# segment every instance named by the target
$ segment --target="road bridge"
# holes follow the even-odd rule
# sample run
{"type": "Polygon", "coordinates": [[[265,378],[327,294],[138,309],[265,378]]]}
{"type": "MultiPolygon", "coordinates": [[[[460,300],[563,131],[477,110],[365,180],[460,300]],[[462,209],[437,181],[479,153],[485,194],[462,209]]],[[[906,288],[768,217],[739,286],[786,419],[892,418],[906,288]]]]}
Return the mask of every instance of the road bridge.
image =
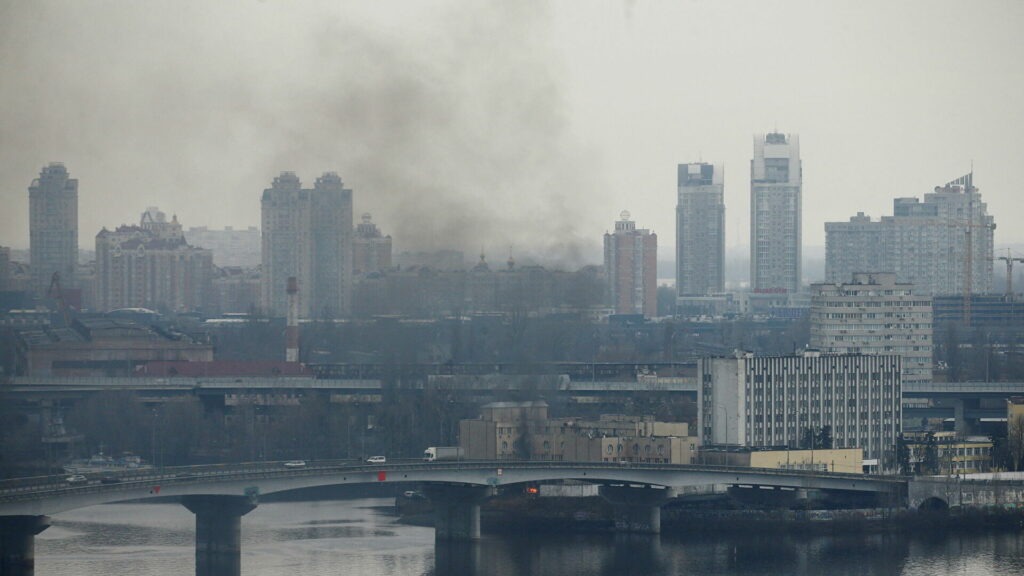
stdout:
{"type": "Polygon", "coordinates": [[[48,525],[48,514],[105,503],[175,497],[196,515],[197,574],[238,575],[240,518],[258,504],[258,496],[312,487],[352,484],[421,483],[434,504],[437,540],[478,540],[480,504],[502,487],[548,481],[577,480],[601,485],[601,494],[614,505],[618,530],[654,533],[660,531],[660,506],[674,497],[676,489],[692,486],[719,485],[758,486],[804,490],[826,489],[906,495],[906,482],[903,478],[717,466],[584,463],[517,461],[400,462],[381,466],[332,461],[287,468],[281,463],[189,467],[139,472],[110,485],[95,480],[81,485],[69,485],[59,477],[41,477],[0,482],[0,529],[2,556],[10,562],[30,562],[33,537],[48,525]]]}

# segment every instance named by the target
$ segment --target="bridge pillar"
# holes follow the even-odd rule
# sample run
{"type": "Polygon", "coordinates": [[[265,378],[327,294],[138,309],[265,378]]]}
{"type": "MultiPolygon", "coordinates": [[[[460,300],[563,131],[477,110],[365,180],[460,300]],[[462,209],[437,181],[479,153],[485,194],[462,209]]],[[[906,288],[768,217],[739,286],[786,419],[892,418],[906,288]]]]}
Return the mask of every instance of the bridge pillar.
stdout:
{"type": "Polygon", "coordinates": [[[241,517],[256,507],[255,499],[247,496],[209,495],[192,495],[182,497],[182,504],[196,515],[196,576],[240,576],[240,531],[241,517]]]}
{"type": "Polygon", "coordinates": [[[676,491],[671,488],[660,489],[649,487],[640,487],[601,485],[599,489],[599,495],[612,504],[616,531],[630,533],[636,533],[659,534],[661,530],[661,506],[676,496],[676,491]]]}
{"type": "Polygon", "coordinates": [[[435,520],[435,541],[471,541],[480,539],[480,504],[494,493],[493,488],[481,486],[436,485],[426,484],[423,490],[433,504],[435,520]]]}
{"type": "Polygon", "coordinates": [[[28,515],[12,515],[10,516],[0,516],[0,574],[16,576],[31,576],[34,572],[34,537],[50,526],[50,518],[46,516],[28,515]]]}

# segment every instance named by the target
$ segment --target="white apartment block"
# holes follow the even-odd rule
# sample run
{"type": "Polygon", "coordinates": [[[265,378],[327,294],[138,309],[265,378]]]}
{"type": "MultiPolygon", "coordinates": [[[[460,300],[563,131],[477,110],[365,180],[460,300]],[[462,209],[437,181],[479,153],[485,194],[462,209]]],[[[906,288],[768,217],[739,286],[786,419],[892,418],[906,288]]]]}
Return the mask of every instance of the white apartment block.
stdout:
{"type": "Polygon", "coordinates": [[[968,174],[925,195],[923,202],[917,198],[898,198],[894,200],[894,214],[875,221],[861,213],[846,222],[826,223],[826,282],[846,282],[855,272],[894,272],[899,282],[914,284],[917,293],[923,295],[964,295],[969,287],[972,294],[990,293],[992,289],[992,268],[995,223],[973,182],[972,174],[968,174]]]}
{"type": "Polygon", "coordinates": [[[857,273],[846,283],[820,283],[811,285],[810,346],[825,353],[846,354],[897,355],[902,357],[902,382],[907,383],[926,383],[932,380],[932,356],[933,340],[932,309],[930,297],[916,295],[913,285],[897,282],[895,273],[857,273]]]}
{"type": "Polygon", "coordinates": [[[901,362],[899,356],[825,355],[810,350],[798,355],[766,357],[756,357],[748,353],[738,353],[733,357],[704,358],[699,362],[698,423],[702,444],[736,444],[753,447],[787,446],[797,448],[805,429],[818,430],[829,425],[833,439],[833,448],[862,448],[866,460],[878,460],[879,469],[888,470],[893,468],[896,438],[901,429],[901,362]]]}
{"type": "Polygon", "coordinates": [[[750,278],[753,291],[764,293],[799,293],[801,286],[801,251],[802,173],[798,136],[774,133],[754,137],[754,153],[751,165],[751,239],[751,269],[750,278]]]}

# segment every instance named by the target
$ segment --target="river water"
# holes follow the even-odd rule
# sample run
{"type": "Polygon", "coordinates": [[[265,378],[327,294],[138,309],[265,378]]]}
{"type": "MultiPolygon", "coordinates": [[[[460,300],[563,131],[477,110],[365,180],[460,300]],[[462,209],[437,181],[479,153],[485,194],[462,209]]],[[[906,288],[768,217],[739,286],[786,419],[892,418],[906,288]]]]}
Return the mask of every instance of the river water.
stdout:
{"type": "MultiPolygon", "coordinates": [[[[364,499],[343,501],[265,503],[242,519],[242,573],[247,576],[385,575],[390,576],[541,576],[659,576],[664,575],[781,576],[785,575],[1018,576],[1024,573],[1024,532],[918,536],[868,535],[838,537],[777,535],[700,538],[665,535],[658,537],[629,537],[609,535],[527,534],[517,536],[486,534],[479,544],[447,546],[435,550],[432,528],[398,524],[388,511],[392,499],[364,499]]],[[[178,504],[111,504],[53,515],[53,526],[36,538],[36,574],[40,576],[189,575],[194,573],[194,516],[178,504]]]]}

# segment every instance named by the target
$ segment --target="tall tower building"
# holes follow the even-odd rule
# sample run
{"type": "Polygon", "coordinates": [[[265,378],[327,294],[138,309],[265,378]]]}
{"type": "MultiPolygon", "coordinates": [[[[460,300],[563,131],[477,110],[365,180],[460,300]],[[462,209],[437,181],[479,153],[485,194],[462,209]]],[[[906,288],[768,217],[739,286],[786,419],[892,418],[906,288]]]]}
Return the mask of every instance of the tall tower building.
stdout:
{"type": "Polygon", "coordinates": [[[54,162],[43,168],[38,178],[34,179],[29,187],[30,205],[30,252],[33,292],[38,295],[45,295],[54,273],[59,273],[63,288],[76,286],[75,273],[78,256],[78,180],[69,178],[68,172],[63,164],[54,162]]]}
{"type": "Polygon", "coordinates": [[[262,198],[262,257],[261,302],[265,311],[275,316],[285,316],[288,310],[287,284],[289,276],[297,279],[299,316],[305,318],[326,316],[331,317],[348,314],[351,296],[352,232],[352,190],[346,189],[337,173],[326,173],[318,178],[313,189],[303,189],[299,178],[292,172],[282,172],[264,192],[262,198]]]}
{"type": "Polygon", "coordinates": [[[356,228],[353,246],[353,273],[365,275],[390,268],[392,259],[392,240],[390,235],[383,235],[376,225],[372,221],[372,214],[366,213],[361,216],[361,222],[356,228]]]}
{"type": "Polygon", "coordinates": [[[614,233],[604,235],[604,258],[607,277],[607,287],[606,291],[609,304],[617,314],[641,314],[647,317],[654,317],[657,312],[656,284],[657,246],[657,235],[645,229],[636,229],[628,211],[623,211],[615,225],[614,233]]]}
{"type": "Polygon", "coordinates": [[[802,164],[800,159],[798,135],[774,133],[754,136],[754,157],[751,163],[751,269],[750,280],[753,291],[764,293],[778,292],[795,293],[801,289],[801,223],[802,201],[802,164]]]}
{"type": "Polygon", "coordinates": [[[677,296],[702,296],[724,291],[725,216],[724,195],[724,172],[721,164],[691,163],[678,165],[677,188],[677,296]]]}

